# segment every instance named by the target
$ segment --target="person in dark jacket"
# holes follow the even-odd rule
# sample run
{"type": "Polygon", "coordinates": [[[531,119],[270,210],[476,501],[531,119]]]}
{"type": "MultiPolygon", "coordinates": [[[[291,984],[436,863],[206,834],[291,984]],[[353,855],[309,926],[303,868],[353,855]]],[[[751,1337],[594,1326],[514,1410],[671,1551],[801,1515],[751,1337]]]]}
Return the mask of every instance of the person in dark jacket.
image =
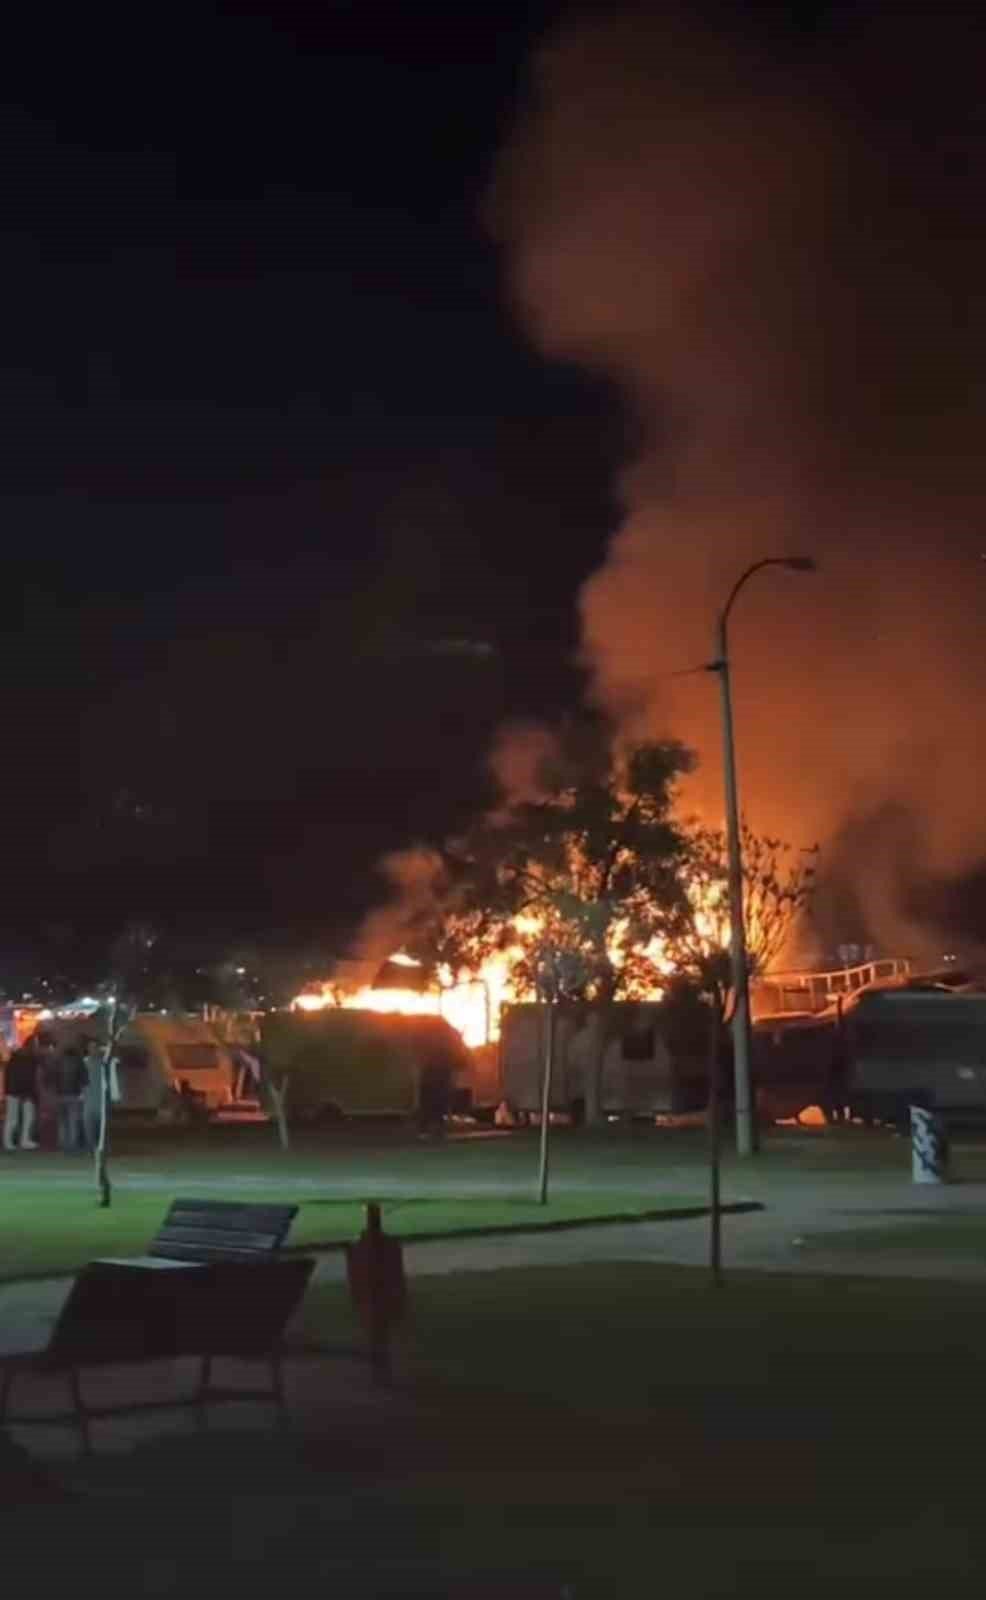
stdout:
{"type": "Polygon", "coordinates": [[[83,1108],[88,1082],[88,1075],[82,1050],[77,1044],[69,1044],[52,1064],[50,1082],[55,1098],[58,1132],[58,1147],[63,1153],[72,1154],[79,1152],[84,1146],[83,1135],[83,1108]]]}
{"type": "Polygon", "coordinates": [[[25,1044],[11,1056],[5,1071],[5,1114],[3,1134],[4,1150],[36,1150],[38,1146],[34,1138],[41,1076],[54,1051],[54,1042],[49,1035],[40,1030],[29,1038],[25,1044]]]}

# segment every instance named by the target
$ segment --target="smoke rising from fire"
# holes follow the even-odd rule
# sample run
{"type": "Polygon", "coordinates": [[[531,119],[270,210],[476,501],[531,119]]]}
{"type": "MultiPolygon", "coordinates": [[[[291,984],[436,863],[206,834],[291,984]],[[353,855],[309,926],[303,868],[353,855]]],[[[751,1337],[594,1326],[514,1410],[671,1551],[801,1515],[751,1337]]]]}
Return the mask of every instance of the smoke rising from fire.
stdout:
{"type": "Polygon", "coordinates": [[[825,46],[762,47],[677,19],[613,7],[561,27],[534,60],[530,100],[501,156],[488,211],[504,248],[512,297],[541,348],[617,379],[626,395],[636,452],[621,481],[625,514],[605,562],[581,593],[584,647],[597,698],[626,736],[674,734],[699,749],[702,764],[690,798],[711,822],[722,816],[716,679],[672,674],[710,660],[715,615],[743,567],[762,556],[806,552],[821,564],[817,576],[768,571],[745,590],[731,625],[740,779],[750,824],[828,850],[829,880],[856,873],[871,937],[916,943],[902,911],[914,883],[968,867],[986,853],[980,678],[986,587],[982,528],[986,245],[982,223],[985,123],[977,113],[986,54],[981,26],[935,11],[846,24],[825,46]],[[880,844],[879,817],[893,818],[893,836],[880,844]]]}
{"type": "Polygon", "coordinates": [[[560,759],[559,735],[537,722],[518,720],[503,724],[497,733],[489,759],[489,768],[498,785],[502,799],[500,810],[508,811],[515,806],[534,803],[543,798],[545,773],[560,759]]]}
{"type": "Polygon", "coordinates": [[[426,917],[439,903],[442,891],[443,869],[441,859],[437,853],[425,848],[413,848],[389,853],[378,863],[377,872],[386,882],[390,891],[386,902],[369,913],[362,923],[352,954],[354,961],[378,966],[400,948],[408,933],[419,919],[426,917]]]}

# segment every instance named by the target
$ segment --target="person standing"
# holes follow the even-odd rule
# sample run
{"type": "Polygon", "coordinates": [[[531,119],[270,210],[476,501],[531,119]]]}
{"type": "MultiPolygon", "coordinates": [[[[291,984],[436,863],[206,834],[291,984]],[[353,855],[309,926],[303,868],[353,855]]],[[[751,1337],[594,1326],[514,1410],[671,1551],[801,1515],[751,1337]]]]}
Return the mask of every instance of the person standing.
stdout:
{"type": "Polygon", "coordinates": [[[83,1109],[88,1080],[88,1075],[81,1047],[75,1043],[67,1045],[54,1066],[52,1077],[56,1103],[58,1142],[59,1149],[66,1154],[76,1154],[84,1147],[83,1134],[83,1109]]]}
{"type": "Polygon", "coordinates": [[[5,1078],[6,1103],[3,1136],[4,1150],[36,1150],[38,1145],[34,1138],[42,1073],[54,1050],[54,1040],[40,1029],[28,1039],[25,1044],[12,1055],[6,1069],[5,1078]]]}

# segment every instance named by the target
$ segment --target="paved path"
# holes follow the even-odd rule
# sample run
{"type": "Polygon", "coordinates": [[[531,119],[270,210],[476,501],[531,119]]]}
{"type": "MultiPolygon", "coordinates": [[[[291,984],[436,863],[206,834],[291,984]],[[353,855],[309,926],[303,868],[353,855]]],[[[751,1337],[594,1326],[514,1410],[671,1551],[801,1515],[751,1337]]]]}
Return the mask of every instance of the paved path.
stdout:
{"type": "MultiPolygon", "coordinates": [[[[724,1264],[730,1269],[962,1279],[986,1282],[986,1182],[920,1189],[894,1174],[777,1174],[746,1176],[728,1186],[727,1197],[760,1199],[766,1209],[722,1219],[724,1264]],[[812,1235],[846,1233],[847,1238],[863,1227],[906,1227],[944,1215],[983,1218],[983,1252],[979,1259],[937,1253],[931,1232],[927,1251],[893,1250],[885,1254],[810,1248],[812,1235]]],[[[708,1260],[709,1225],[707,1217],[572,1229],[538,1235],[510,1235],[407,1246],[405,1254],[410,1275],[484,1270],[533,1265],[563,1265],[591,1261],[622,1260],[700,1266],[708,1260]]],[[[326,1280],[341,1276],[341,1263],[328,1257],[319,1266],[319,1276],[326,1280]]]]}

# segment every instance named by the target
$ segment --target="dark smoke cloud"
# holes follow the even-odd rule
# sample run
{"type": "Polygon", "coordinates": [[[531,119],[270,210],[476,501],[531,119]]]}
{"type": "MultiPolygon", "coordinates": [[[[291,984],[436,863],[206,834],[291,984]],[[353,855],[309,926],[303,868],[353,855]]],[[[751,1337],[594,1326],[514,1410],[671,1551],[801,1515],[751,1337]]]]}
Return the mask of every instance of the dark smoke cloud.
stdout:
{"type": "Polygon", "coordinates": [[[347,964],[376,969],[400,949],[417,924],[431,914],[441,902],[444,889],[441,857],[434,851],[420,846],[390,853],[379,862],[377,871],[387,888],[386,900],[365,917],[357,935],[347,964]]]}
{"type": "Polygon", "coordinates": [[[501,803],[497,810],[536,802],[543,797],[545,772],[559,760],[559,739],[557,734],[543,725],[526,720],[508,722],[499,728],[489,759],[489,768],[497,784],[501,803]]]}
{"type": "Polygon", "coordinates": [[[721,812],[715,679],[669,675],[711,657],[714,614],[743,566],[762,555],[809,552],[822,564],[817,577],[768,572],[745,591],[732,627],[741,781],[750,822],[801,843],[828,842],[830,863],[857,875],[871,936],[914,942],[918,932],[905,914],[916,884],[965,870],[986,853],[981,689],[986,589],[983,458],[986,279],[982,25],[907,11],[783,52],[691,23],[612,7],[557,31],[533,62],[531,100],[503,154],[489,205],[520,311],[542,348],[616,377],[627,395],[638,445],[622,481],[625,514],[604,565],[581,594],[585,649],[597,696],[626,734],[670,732],[697,745],[703,762],[691,799],[713,821],[721,812]],[[892,840],[881,847],[879,818],[893,819],[892,840]]]}

